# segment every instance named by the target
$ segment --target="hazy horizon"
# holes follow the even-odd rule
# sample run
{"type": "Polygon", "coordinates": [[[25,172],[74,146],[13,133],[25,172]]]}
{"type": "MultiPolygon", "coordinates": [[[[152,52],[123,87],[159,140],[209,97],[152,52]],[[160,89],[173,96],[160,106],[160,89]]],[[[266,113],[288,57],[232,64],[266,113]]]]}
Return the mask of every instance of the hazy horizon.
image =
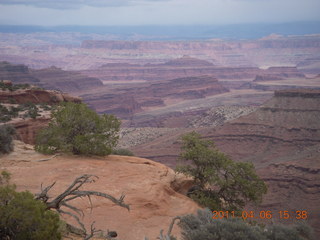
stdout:
{"type": "MultiPolygon", "coordinates": [[[[299,22],[271,24],[241,24],[219,25],[201,25],[179,26],[172,25],[162,26],[160,25],[124,26],[54,26],[48,27],[24,25],[0,25],[0,33],[17,33],[21,34],[40,33],[79,33],[86,36],[72,36],[78,40],[91,39],[100,39],[97,35],[102,36],[109,36],[110,40],[188,40],[199,40],[216,39],[214,38],[235,40],[244,39],[257,39],[268,36],[272,34],[276,34],[284,36],[320,34],[320,21],[318,22],[299,22]],[[91,37],[87,35],[92,35],[91,37]]],[[[50,34],[45,37],[49,38],[50,34]]],[[[100,37],[101,40],[106,38],[100,37]]]]}
{"type": "Polygon", "coordinates": [[[320,4],[320,0],[211,0],[69,0],[65,1],[59,0],[54,1],[46,0],[0,0],[0,25],[29,25],[52,26],[70,25],[91,26],[120,26],[155,25],[215,25],[265,23],[264,24],[282,23],[306,21],[320,21],[320,13],[319,15],[320,4]]]}

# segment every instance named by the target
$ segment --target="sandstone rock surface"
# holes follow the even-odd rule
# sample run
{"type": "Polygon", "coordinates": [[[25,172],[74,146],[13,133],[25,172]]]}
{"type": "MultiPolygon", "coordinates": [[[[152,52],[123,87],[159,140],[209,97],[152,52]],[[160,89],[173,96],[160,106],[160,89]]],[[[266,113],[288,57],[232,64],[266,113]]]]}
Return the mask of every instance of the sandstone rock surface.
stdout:
{"type": "MultiPolygon", "coordinates": [[[[119,239],[126,240],[142,240],[146,236],[152,239],[156,239],[161,229],[167,231],[169,223],[173,217],[190,213],[194,213],[198,207],[195,203],[185,196],[177,192],[182,190],[178,184],[184,178],[174,174],[173,170],[163,165],[147,159],[111,155],[107,157],[97,157],[61,156],[52,157],[43,155],[36,153],[32,150],[32,146],[15,141],[15,150],[11,154],[0,157],[0,170],[5,169],[12,173],[12,183],[16,183],[18,191],[28,190],[34,193],[40,192],[40,184],[49,185],[55,181],[57,182],[51,194],[55,195],[63,190],[78,176],[85,174],[94,174],[100,178],[94,183],[88,184],[86,189],[104,192],[119,198],[123,192],[126,196],[124,201],[130,205],[130,211],[120,207],[105,199],[100,199],[92,196],[93,208],[92,213],[90,213],[90,203],[85,199],[76,201],[75,205],[79,207],[84,211],[85,215],[84,221],[88,228],[91,221],[96,221],[95,227],[105,230],[117,230],[119,239]]],[[[179,236],[179,228],[175,226],[173,233],[179,236]]]]}

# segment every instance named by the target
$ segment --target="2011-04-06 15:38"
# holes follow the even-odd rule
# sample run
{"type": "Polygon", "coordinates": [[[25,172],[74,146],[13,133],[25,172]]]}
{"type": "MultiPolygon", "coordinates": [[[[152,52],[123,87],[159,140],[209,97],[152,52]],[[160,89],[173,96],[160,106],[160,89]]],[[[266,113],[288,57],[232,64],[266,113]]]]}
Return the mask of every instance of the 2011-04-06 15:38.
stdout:
{"type": "Polygon", "coordinates": [[[275,217],[279,218],[280,219],[289,219],[306,220],[308,217],[308,213],[306,210],[288,211],[286,210],[274,212],[273,212],[269,210],[267,211],[256,211],[258,212],[252,211],[241,211],[240,214],[239,214],[234,211],[212,211],[213,215],[212,217],[213,219],[234,218],[241,218],[245,220],[248,219],[271,219],[275,217]]]}

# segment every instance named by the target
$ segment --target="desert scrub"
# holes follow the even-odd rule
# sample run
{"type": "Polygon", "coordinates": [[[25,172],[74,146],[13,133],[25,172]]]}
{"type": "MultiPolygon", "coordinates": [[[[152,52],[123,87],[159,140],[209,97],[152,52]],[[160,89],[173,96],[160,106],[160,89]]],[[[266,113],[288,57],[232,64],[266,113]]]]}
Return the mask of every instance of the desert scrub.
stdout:
{"type": "Polygon", "coordinates": [[[11,91],[15,91],[19,89],[29,89],[31,86],[28,84],[7,84],[2,81],[0,83],[0,87],[3,91],[7,90],[11,91]]]}
{"type": "Polygon", "coordinates": [[[21,112],[21,108],[19,107],[10,106],[8,107],[5,106],[0,104],[0,122],[4,123],[9,121],[13,118],[14,118],[18,117],[19,113],[20,110],[21,112]]]}
{"type": "Polygon", "coordinates": [[[13,149],[13,145],[12,140],[13,142],[13,136],[15,133],[15,128],[10,125],[0,125],[0,154],[3,154],[11,152],[13,149]]]}
{"type": "Polygon", "coordinates": [[[234,218],[212,219],[212,212],[208,209],[203,210],[198,210],[197,215],[190,214],[182,217],[179,225],[182,231],[182,240],[218,240],[222,239],[227,240],[241,240],[245,239],[256,240],[308,240],[313,238],[312,228],[304,222],[299,222],[298,224],[292,225],[273,224],[265,226],[252,225],[240,218],[234,218]]]}
{"type": "Polygon", "coordinates": [[[117,149],[114,149],[112,152],[112,154],[116,155],[129,156],[134,156],[133,152],[132,152],[128,149],[121,148],[117,149]]]}

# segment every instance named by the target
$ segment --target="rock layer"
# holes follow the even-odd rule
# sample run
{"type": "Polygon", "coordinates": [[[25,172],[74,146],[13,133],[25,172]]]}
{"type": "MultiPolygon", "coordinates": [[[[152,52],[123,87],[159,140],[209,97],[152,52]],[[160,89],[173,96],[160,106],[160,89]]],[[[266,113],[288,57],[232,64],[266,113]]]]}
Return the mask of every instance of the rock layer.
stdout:
{"type": "Polygon", "coordinates": [[[141,84],[137,86],[124,88],[124,87],[109,89],[106,86],[105,90],[100,93],[81,95],[89,105],[93,107],[98,113],[105,113],[114,114],[122,118],[127,119],[131,117],[136,113],[142,112],[147,108],[160,107],[166,105],[165,101],[169,102],[171,101],[175,103],[191,99],[205,98],[206,96],[210,96],[221,93],[228,92],[228,89],[222,86],[216,78],[211,76],[200,76],[196,77],[188,77],[141,84]]]}
{"type": "MultiPolygon", "coordinates": [[[[17,104],[21,104],[32,103],[36,105],[41,104],[53,105],[58,104],[62,102],[72,102],[79,103],[82,101],[81,98],[71,96],[67,94],[58,91],[37,89],[32,86],[26,89],[21,89],[14,91],[0,91],[0,103],[5,103],[11,105],[10,103],[15,102],[14,106],[17,104]]],[[[36,135],[39,130],[47,126],[51,119],[50,112],[42,114],[35,119],[26,119],[19,117],[15,118],[5,124],[12,124],[16,129],[16,138],[26,143],[34,144],[36,135]]]]}
{"type": "MultiPolygon", "coordinates": [[[[308,210],[308,221],[315,229],[317,236],[320,236],[319,206],[318,201],[320,194],[319,188],[320,184],[320,163],[319,159],[320,145],[320,90],[313,90],[301,89],[299,90],[285,90],[275,92],[275,96],[254,112],[227,123],[220,127],[196,129],[206,138],[214,140],[218,148],[236,160],[253,162],[257,169],[259,174],[268,184],[269,190],[261,206],[255,207],[256,211],[269,210],[277,214],[281,211],[287,210],[294,215],[297,211],[308,210]]],[[[191,130],[183,130],[179,132],[171,133],[148,143],[132,148],[136,155],[150,158],[173,166],[179,152],[180,141],[178,139],[181,134],[191,130]]],[[[273,221],[280,221],[279,216],[275,215],[273,221]]],[[[289,221],[281,220],[285,224],[293,221],[289,221]]]]}
{"type": "Polygon", "coordinates": [[[304,78],[305,76],[295,67],[272,67],[265,69],[261,69],[257,67],[226,67],[216,66],[208,61],[184,56],[184,57],[171,60],[162,64],[148,64],[144,65],[134,64],[115,64],[107,64],[95,69],[83,71],[83,74],[98,78],[106,83],[110,82],[133,81],[148,81],[167,80],[177,78],[205,75],[211,75],[221,80],[227,79],[236,80],[252,80],[256,78],[256,75],[263,76],[265,75],[272,79],[287,78],[304,78]]]}
{"type": "Polygon", "coordinates": [[[83,75],[78,72],[67,71],[54,67],[38,70],[29,69],[27,66],[21,64],[17,65],[6,62],[0,62],[0,80],[9,80],[16,84],[27,83],[35,85],[47,89],[52,89],[59,90],[67,92],[75,92],[84,89],[99,87],[103,85],[99,79],[83,75]]]}
{"type": "Polygon", "coordinates": [[[13,101],[18,104],[29,103],[39,104],[42,103],[53,104],[57,104],[61,102],[75,102],[80,103],[82,99],[78,97],[74,97],[62,92],[49,90],[35,89],[31,88],[31,89],[12,91],[14,92],[4,91],[0,91],[0,102],[7,103],[9,103],[13,101]]]}

